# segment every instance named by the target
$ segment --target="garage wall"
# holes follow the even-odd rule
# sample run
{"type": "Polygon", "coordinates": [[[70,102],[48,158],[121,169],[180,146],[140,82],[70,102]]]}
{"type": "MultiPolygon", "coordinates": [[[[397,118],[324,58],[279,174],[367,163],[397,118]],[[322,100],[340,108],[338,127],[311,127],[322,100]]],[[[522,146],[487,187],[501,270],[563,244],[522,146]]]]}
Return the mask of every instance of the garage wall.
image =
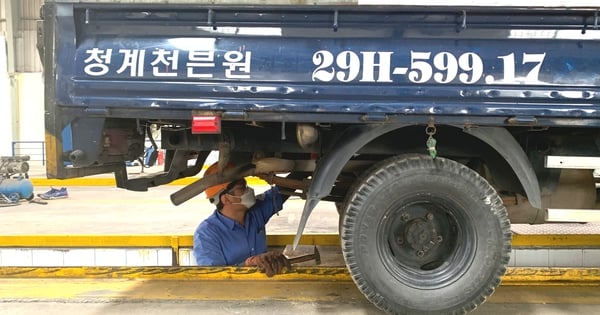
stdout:
{"type": "Polygon", "coordinates": [[[25,72],[16,74],[18,106],[18,115],[19,123],[17,127],[18,134],[21,141],[44,141],[44,104],[43,77],[41,72],[25,72]]]}
{"type": "Polygon", "coordinates": [[[36,49],[37,37],[37,22],[40,18],[40,10],[43,0],[0,0],[0,36],[11,37],[14,48],[14,59],[13,64],[16,72],[42,72],[42,67],[41,62],[36,49]],[[8,34],[9,28],[7,23],[12,22],[13,30],[13,34],[8,34]],[[11,8],[12,12],[15,16],[8,12],[7,8],[11,8]]]}
{"type": "Polygon", "coordinates": [[[19,17],[16,21],[17,33],[15,37],[15,68],[16,72],[22,72],[26,73],[33,72],[41,72],[42,68],[41,61],[38,54],[36,46],[37,40],[37,21],[40,20],[40,8],[43,3],[43,0],[18,0],[19,5],[18,10],[19,17]]]}
{"type": "MultiPolygon", "coordinates": [[[[44,116],[42,66],[36,47],[37,39],[37,25],[40,10],[43,0],[0,0],[0,156],[7,156],[12,155],[12,141],[44,141],[44,116]]],[[[41,145],[37,145],[40,149],[35,153],[41,160],[41,145]]],[[[32,154],[32,152],[16,152],[20,154],[32,154]]]]}
{"type": "Polygon", "coordinates": [[[6,39],[5,37],[0,35],[0,156],[6,156],[11,154],[10,149],[10,145],[12,137],[12,110],[10,94],[11,93],[9,76],[7,70],[6,39]]]}

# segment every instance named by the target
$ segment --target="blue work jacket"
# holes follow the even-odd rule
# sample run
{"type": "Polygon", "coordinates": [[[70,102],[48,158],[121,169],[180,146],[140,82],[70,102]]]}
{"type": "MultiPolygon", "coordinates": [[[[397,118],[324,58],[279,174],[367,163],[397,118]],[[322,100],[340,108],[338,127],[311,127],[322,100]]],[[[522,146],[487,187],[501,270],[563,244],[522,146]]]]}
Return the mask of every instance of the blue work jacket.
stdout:
{"type": "Polygon", "coordinates": [[[248,257],[267,252],[265,225],[273,215],[282,209],[282,198],[277,188],[275,187],[262,194],[256,196],[256,203],[246,213],[244,226],[215,210],[213,214],[199,224],[194,234],[194,243],[193,252],[198,266],[214,266],[241,265],[248,257]]]}

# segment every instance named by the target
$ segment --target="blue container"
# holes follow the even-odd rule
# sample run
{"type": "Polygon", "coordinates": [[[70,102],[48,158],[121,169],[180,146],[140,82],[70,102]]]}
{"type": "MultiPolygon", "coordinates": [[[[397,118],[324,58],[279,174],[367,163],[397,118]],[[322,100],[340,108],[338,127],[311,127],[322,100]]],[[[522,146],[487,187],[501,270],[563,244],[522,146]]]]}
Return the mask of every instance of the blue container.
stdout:
{"type": "Polygon", "coordinates": [[[33,199],[33,185],[31,181],[27,179],[22,177],[12,178],[4,178],[0,177],[0,192],[6,196],[12,199],[18,196],[18,199],[33,199]]]}

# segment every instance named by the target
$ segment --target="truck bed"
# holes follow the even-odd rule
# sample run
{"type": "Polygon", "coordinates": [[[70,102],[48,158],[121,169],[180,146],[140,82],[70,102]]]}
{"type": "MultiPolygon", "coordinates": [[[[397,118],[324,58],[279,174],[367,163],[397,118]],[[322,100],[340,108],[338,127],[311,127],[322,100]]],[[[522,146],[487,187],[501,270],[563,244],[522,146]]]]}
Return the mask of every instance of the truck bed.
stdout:
{"type": "MultiPolygon", "coordinates": [[[[171,5],[105,4],[76,2],[57,12],[54,60],[56,76],[54,96],[57,106],[76,108],[105,117],[130,116],[141,118],[165,118],[165,110],[169,111],[168,117],[189,119],[191,110],[225,111],[232,117],[254,113],[370,114],[373,119],[385,119],[385,115],[429,115],[487,116],[494,115],[560,117],[598,117],[600,71],[595,52],[600,51],[600,32],[597,28],[597,11],[590,9],[542,9],[462,7],[368,6],[212,6],[175,4],[171,5]]],[[[348,119],[331,115],[331,121],[348,119]]]]}

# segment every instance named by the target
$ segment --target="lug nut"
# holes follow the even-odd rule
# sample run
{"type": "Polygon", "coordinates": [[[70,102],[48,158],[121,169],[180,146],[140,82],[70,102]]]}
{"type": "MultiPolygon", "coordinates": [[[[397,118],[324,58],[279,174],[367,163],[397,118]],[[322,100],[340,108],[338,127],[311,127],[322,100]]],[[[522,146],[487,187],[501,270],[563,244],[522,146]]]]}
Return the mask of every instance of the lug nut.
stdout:
{"type": "Polygon", "coordinates": [[[423,257],[424,255],[424,251],[422,250],[418,250],[416,253],[417,256],[419,257],[423,257]]]}
{"type": "Polygon", "coordinates": [[[396,243],[399,245],[405,244],[404,243],[404,242],[403,238],[399,237],[396,239],[396,243]]]}
{"type": "Polygon", "coordinates": [[[434,215],[431,213],[427,213],[426,218],[426,219],[430,221],[434,219],[434,215]]]}

